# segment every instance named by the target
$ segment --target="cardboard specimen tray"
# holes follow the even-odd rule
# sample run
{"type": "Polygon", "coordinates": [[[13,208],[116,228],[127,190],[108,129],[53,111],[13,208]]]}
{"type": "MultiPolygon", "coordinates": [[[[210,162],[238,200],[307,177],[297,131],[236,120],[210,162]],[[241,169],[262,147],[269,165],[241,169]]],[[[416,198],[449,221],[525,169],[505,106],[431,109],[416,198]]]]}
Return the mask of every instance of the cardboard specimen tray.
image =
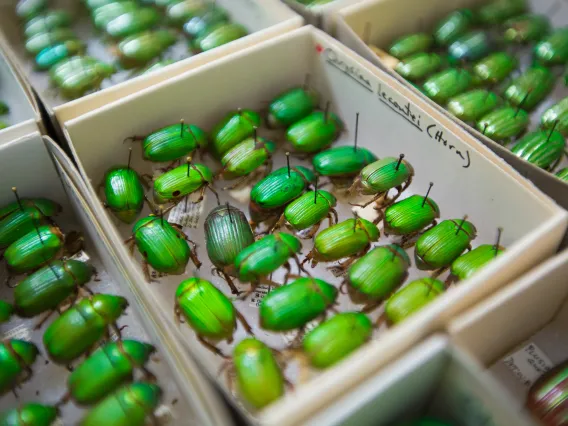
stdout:
{"type": "MultiPolygon", "coordinates": [[[[371,150],[379,157],[405,155],[415,170],[414,180],[403,196],[425,193],[431,181],[435,184],[430,195],[440,206],[442,219],[461,218],[466,214],[477,227],[478,235],[473,245],[494,243],[497,227],[504,227],[502,243],[508,250],[472,278],[451,288],[436,301],[400,325],[388,330],[384,327],[376,331],[375,338],[346,361],[322,373],[310,372],[313,379],[301,384],[293,361],[287,370],[296,382],[295,390],[254,416],[243,405],[239,407],[263,424],[298,424],[382,366],[392,358],[444,324],[447,320],[555,252],[566,227],[566,213],[455,124],[430,107],[417,96],[322,32],[310,27],[304,27],[183,74],[146,90],[64,123],[64,129],[81,174],[88,186],[89,202],[137,287],[141,297],[154,307],[175,340],[182,342],[208,373],[228,392],[223,378],[217,374],[222,361],[198,342],[193,332],[186,324],[178,325],[174,320],[174,294],[179,282],[193,274],[192,264],[182,276],[159,277],[158,283],[145,283],[139,256],[131,257],[122,242],[131,235],[132,227],[120,223],[103,208],[98,186],[107,170],[117,164],[126,164],[129,148],[133,148],[132,167],[142,174],[157,172],[156,166],[142,160],[140,143],[122,142],[129,136],[146,134],[155,129],[184,120],[209,130],[230,111],[240,108],[262,109],[278,94],[303,83],[309,73],[311,86],[320,94],[320,107],[330,100],[332,109],[344,122],[346,128],[336,145],[353,144],[355,115],[360,111],[359,144],[371,150]]],[[[198,254],[203,264],[199,274],[230,295],[226,282],[210,274],[211,266],[205,250],[203,226],[205,217],[216,204],[209,192],[202,204],[180,203],[174,212],[182,222],[189,237],[199,245],[198,254]]],[[[268,288],[260,287],[247,301],[236,301],[235,305],[249,321],[256,336],[275,348],[284,349],[294,337],[294,333],[269,333],[259,327],[257,305],[268,288]]],[[[222,191],[223,183],[216,183],[222,202],[228,202],[246,212],[250,186],[234,191],[222,191]]],[[[276,140],[280,147],[274,157],[274,168],[285,166],[286,146],[283,133],[268,132],[263,126],[258,134],[276,140]]],[[[339,198],[338,212],[341,220],[352,217],[351,207],[339,188],[331,188],[339,198]]],[[[322,263],[310,272],[338,286],[341,281],[322,263]]],[[[357,310],[361,308],[343,294],[338,300],[340,310],[357,310]]],[[[411,267],[408,281],[428,274],[411,267]]],[[[312,248],[312,240],[303,241],[303,256],[312,248]]],[[[218,347],[227,354],[234,347],[223,342],[218,347]]],[[[358,212],[368,218],[374,217],[373,208],[358,212]]],[[[240,327],[234,337],[236,343],[246,335],[240,327]]],[[[280,270],[271,277],[280,283],[285,272],[280,270]]],[[[378,244],[386,244],[394,240],[381,236],[378,244]]],[[[292,156],[292,164],[310,165],[292,156]]],[[[147,207],[139,217],[151,213],[147,207]]],[[[220,165],[207,161],[216,170],[220,165]]],[[[380,315],[380,308],[372,316],[380,315]]]]}
{"type": "Polygon", "coordinates": [[[349,5],[357,3],[362,0],[333,0],[327,3],[320,5],[309,7],[296,0],[281,0],[292,9],[304,17],[307,24],[316,26],[333,35],[335,26],[334,18],[334,13],[338,10],[349,5]]]}

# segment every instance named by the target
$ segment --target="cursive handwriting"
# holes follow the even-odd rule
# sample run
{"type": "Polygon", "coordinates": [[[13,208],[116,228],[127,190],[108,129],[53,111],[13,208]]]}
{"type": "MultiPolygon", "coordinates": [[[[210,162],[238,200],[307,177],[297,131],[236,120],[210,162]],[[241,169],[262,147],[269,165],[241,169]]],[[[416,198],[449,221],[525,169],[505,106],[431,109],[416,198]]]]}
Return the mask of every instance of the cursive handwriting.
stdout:
{"type": "Polygon", "coordinates": [[[468,150],[465,151],[465,155],[453,145],[448,143],[447,139],[444,138],[444,130],[436,130],[437,126],[436,124],[432,124],[426,127],[426,131],[428,135],[431,139],[435,140],[440,143],[445,147],[447,147],[450,151],[455,150],[456,155],[457,155],[464,161],[463,168],[469,168],[471,162],[470,155],[468,150]]]}
{"type": "Polygon", "coordinates": [[[362,73],[358,68],[345,62],[338,57],[337,53],[330,48],[326,48],[323,54],[326,61],[331,65],[340,70],[370,92],[374,92],[371,83],[362,73]]]}
{"type": "Polygon", "coordinates": [[[419,130],[422,132],[423,130],[420,123],[421,117],[420,115],[413,112],[410,102],[408,102],[403,106],[382,90],[382,86],[379,82],[378,91],[379,100],[405,119],[419,130]]]}

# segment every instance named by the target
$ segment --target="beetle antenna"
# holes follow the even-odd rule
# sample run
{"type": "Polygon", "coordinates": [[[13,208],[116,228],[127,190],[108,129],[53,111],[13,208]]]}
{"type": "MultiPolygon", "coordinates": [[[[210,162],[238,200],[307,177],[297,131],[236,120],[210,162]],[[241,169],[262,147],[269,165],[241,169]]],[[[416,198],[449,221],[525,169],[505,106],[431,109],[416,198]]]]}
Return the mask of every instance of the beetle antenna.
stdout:
{"type": "Polygon", "coordinates": [[[16,187],[12,187],[12,191],[13,191],[21,211],[22,210],[23,212],[23,207],[21,201],[21,200],[17,191],[17,189],[16,187]]]}
{"type": "Polygon", "coordinates": [[[184,137],[183,136],[184,124],[184,119],[181,119],[180,122],[180,138],[184,137]]]}
{"type": "Polygon", "coordinates": [[[455,235],[458,235],[464,224],[468,216],[466,214],[461,221],[459,225],[455,235]]]}
{"type": "Polygon", "coordinates": [[[494,246],[494,257],[496,257],[498,253],[498,251],[500,244],[501,237],[503,229],[504,228],[498,227],[497,232],[497,236],[496,243],[494,246]]]}
{"type": "Polygon", "coordinates": [[[359,112],[357,112],[356,115],[355,131],[354,144],[354,151],[357,152],[358,135],[359,117],[359,112]]]}
{"type": "Polygon", "coordinates": [[[187,159],[187,177],[189,177],[190,173],[191,166],[192,162],[192,158],[188,156],[187,159]]]}
{"type": "Polygon", "coordinates": [[[553,133],[555,128],[557,125],[559,121],[560,120],[555,120],[555,121],[552,128],[551,129],[549,134],[547,138],[547,142],[548,142],[553,133]]]}
{"type": "Polygon", "coordinates": [[[424,197],[421,207],[423,208],[430,192],[433,185],[433,182],[430,182],[429,187],[425,196],[424,197]]]}
{"type": "Polygon", "coordinates": [[[310,80],[311,76],[308,72],[305,77],[303,88],[303,89],[307,91],[309,89],[310,85],[310,80]]]}
{"type": "Polygon", "coordinates": [[[400,154],[398,162],[395,168],[395,171],[398,171],[401,163],[403,159],[405,156],[404,154],[400,154]]]}
{"type": "Polygon", "coordinates": [[[329,116],[329,111],[331,103],[330,101],[327,101],[324,113],[324,122],[327,123],[329,116]]]}
{"type": "Polygon", "coordinates": [[[362,39],[364,43],[368,45],[369,43],[371,27],[371,22],[366,22],[365,26],[363,30],[362,39]]]}
{"type": "Polygon", "coordinates": [[[132,148],[130,146],[129,150],[128,161],[127,165],[127,169],[130,169],[131,161],[132,152],[132,148]]]}
{"type": "Polygon", "coordinates": [[[234,223],[232,216],[230,205],[228,201],[227,200],[226,205],[229,217],[231,223],[234,223]]]}
{"type": "Polygon", "coordinates": [[[532,91],[532,89],[528,89],[526,94],[523,98],[521,102],[519,104],[515,113],[514,118],[516,118],[516,117],[519,112],[521,108],[532,91]]]}
{"type": "Polygon", "coordinates": [[[317,200],[318,186],[319,180],[317,175],[316,178],[315,184],[314,199],[314,204],[317,204],[317,200]]]}
{"type": "Polygon", "coordinates": [[[290,179],[291,175],[290,166],[290,161],[289,156],[290,158],[290,153],[288,152],[285,153],[286,157],[287,165],[288,176],[290,179]]]}

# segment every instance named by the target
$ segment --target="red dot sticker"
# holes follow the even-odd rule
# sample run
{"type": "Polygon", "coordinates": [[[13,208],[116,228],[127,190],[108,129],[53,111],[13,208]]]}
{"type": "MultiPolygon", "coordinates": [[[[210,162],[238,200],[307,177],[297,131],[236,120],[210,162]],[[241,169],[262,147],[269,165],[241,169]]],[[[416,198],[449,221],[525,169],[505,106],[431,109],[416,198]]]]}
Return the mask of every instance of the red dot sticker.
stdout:
{"type": "Polygon", "coordinates": [[[318,53],[322,53],[324,50],[323,46],[322,46],[319,44],[316,45],[316,50],[318,53]]]}

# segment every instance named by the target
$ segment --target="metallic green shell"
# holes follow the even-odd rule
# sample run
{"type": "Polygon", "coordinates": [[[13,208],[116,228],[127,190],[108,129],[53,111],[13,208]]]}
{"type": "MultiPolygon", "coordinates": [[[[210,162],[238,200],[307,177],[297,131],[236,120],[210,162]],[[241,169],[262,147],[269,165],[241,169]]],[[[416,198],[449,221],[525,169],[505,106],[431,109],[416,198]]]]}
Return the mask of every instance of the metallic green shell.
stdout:
{"type": "Polygon", "coordinates": [[[426,277],[411,282],[398,291],[390,297],[385,305],[385,315],[389,322],[393,324],[397,324],[404,320],[422,308],[444,292],[445,288],[443,283],[436,279],[426,277]]]}
{"type": "Polygon", "coordinates": [[[222,205],[213,209],[208,215],[204,223],[206,248],[211,261],[216,267],[233,276],[236,274],[234,267],[235,259],[240,252],[255,241],[253,233],[246,217],[243,212],[232,206],[222,205]]]}
{"type": "Polygon", "coordinates": [[[529,123],[529,116],[523,109],[519,109],[508,106],[505,106],[488,113],[479,120],[476,127],[480,131],[486,136],[494,141],[501,142],[517,136],[525,131],[529,123]]]}
{"type": "Polygon", "coordinates": [[[221,158],[223,154],[245,139],[253,135],[255,127],[260,127],[261,123],[261,117],[257,112],[245,109],[230,113],[214,127],[211,133],[212,144],[211,148],[212,152],[217,158],[221,158]]]}
{"type": "Polygon", "coordinates": [[[468,278],[484,266],[506,250],[503,247],[494,245],[484,244],[460,256],[455,260],[453,262],[451,266],[451,274],[455,276],[460,280],[464,280],[468,278]]]}
{"type": "Polygon", "coordinates": [[[289,284],[276,288],[267,294],[262,300],[259,307],[259,321],[262,328],[273,331],[286,331],[301,327],[324,313],[328,308],[334,304],[338,293],[337,289],[323,280],[307,277],[301,277],[289,284]]]}
{"type": "Polygon", "coordinates": [[[152,268],[159,272],[177,275],[184,273],[190,256],[190,249],[187,242],[167,221],[155,216],[151,216],[141,219],[134,224],[133,233],[137,248],[144,258],[152,268]]]}
{"type": "Polygon", "coordinates": [[[420,52],[406,58],[397,64],[395,68],[395,71],[406,79],[412,81],[420,81],[427,77],[442,67],[444,61],[442,59],[439,54],[434,53],[420,52]]]}
{"type": "Polygon", "coordinates": [[[71,372],[67,381],[69,392],[74,401],[82,405],[94,404],[115,390],[123,384],[133,379],[133,373],[136,368],[143,367],[148,361],[155,349],[152,345],[134,340],[120,340],[108,343],[98,349],[71,372]]]}
{"type": "Polygon", "coordinates": [[[197,38],[202,37],[212,29],[220,24],[229,22],[229,16],[226,10],[218,6],[210,5],[205,12],[191,18],[183,25],[183,32],[192,38],[197,38]]]}
{"type": "Polygon", "coordinates": [[[288,169],[285,167],[278,169],[271,173],[253,186],[250,196],[251,202],[263,209],[272,209],[284,206],[291,201],[300,196],[309,184],[315,181],[315,177],[310,170],[301,166],[290,168],[290,173],[288,176],[288,169]]]}
{"type": "Polygon", "coordinates": [[[496,52],[478,61],[474,66],[473,71],[474,75],[482,82],[486,84],[495,84],[504,80],[517,68],[518,64],[517,58],[506,52],[496,52]]]}
{"type": "Polygon", "coordinates": [[[380,300],[387,296],[395,289],[403,283],[407,276],[407,272],[410,265],[410,260],[406,252],[400,247],[396,245],[388,245],[376,247],[355,262],[349,269],[348,274],[348,281],[349,285],[367,298],[373,300],[380,300]]]}
{"type": "Polygon", "coordinates": [[[26,39],[31,37],[37,34],[51,31],[55,29],[69,26],[71,22],[71,17],[67,11],[63,10],[54,10],[44,13],[46,14],[39,15],[27,22],[24,27],[24,35],[26,39]]]}
{"type": "Polygon", "coordinates": [[[84,51],[84,43],[78,40],[68,40],[61,43],[58,43],[51,46],[47,47],[38,53],[35,59],[36,67],[40,70],[47,70],[58,63],[72,56],[79,54],[84,51]]]}
{"type": "Polygon", "coordinates": [[[47,263],[59,254],[64,245],[64,236],[58,228],[51,226],[39,226],[37,230],[34,229],[10,245],[3,254],[10,271],[15,274],[28,272],[47,263]]]}
{"type": "Polygon", "coordinates": [[[317,368],[322,369],[330,367],[346,357],[365,343],[371,338],[373,327],[372,323],[366,315],[356,312],[345,312],[336,315],[322,323],[306,334],[303,340],[303,349],[309,360],[311,365],[317,368]]]}
{"type": "Polygon", "coordinates": [[[407,235],[421,230],[432,223],[435,220],[440,217],[440,211],[438,206],[430,197],[425,200],[425,196],[414,195],[397,202],[388,207],[385,211],[384,225],[385,233],[397,235],[407,235]]]}
{"type": "Polygon", "coordinates": [[[415,255],[416,265],[419,269],[423,269],[429,270],[441,268],[449,265],[459,256],[460,256],[470,243],[476,236],[476,228],[471,222],[465,221],[460,229],[459,226],[462,222],[461,218],[443,221],[420,236],[416,243],[415,250],[415,255]]]}
{"type": "Polygon", "coordinates": [[[439,21],[434,30],[433,35],[437,45],[446,46],[453,42],[468,31],[470,29],[473,19],[473,12],[469,9],[460,9],[451,13],[446,17],[439,21]]]}
{"type": "Polygon", "coordinates": [[[284,378],[279,366],[271,350],[263,343],[253,338],[246,338],[237,345],[234,350],[233,359],[236,376],[237,385],[239,394],[245,401],[256,409],[260,409],[268,405],[279,398],[284,394],[284,378]]]}
{"type": "Polygon", "coordinates": [[[312,161],[313,167],[316,173],[321,176],[340,177],[348,177],[357,175],[363,167],[379,159],[370,151],[365,148],[359,147],[355,150],[353,146],[340,146],[321,151],[314,156],[312,161]]]}
{"type": "Polygon", "coordinates": [[[276,145],[272,142],[262,137],[257,137],[257,139],[252,138],[248,138],[239,143],[224,154],[221,160],[224,170],[223,177],[227,180],[233,179],[239,177],[248,175],[263,165],[269,160],[276,149],[276,145]]]}
{"type": "Polygon", "coordinates": [[[143,155],[146,160],[157,162],[169,162],[191,154],[197,147],[203,147],[207,145],[207,135],[202,129],[195,125],[191,124],[189,125],[181,123],[166,126],[147,135],[143,141],[143,155]]]}
{"type": "Polygon", "coordinates": [[[16,15],[26,21],[30,20],[34,18],[38,15],[46,8],[47,4],[47,0],[19,0],[16,6],[16,15]]]}
{"type": "Polygon", "coordinates": [[[158,30],[154,31],[146,31],[127,37],[118,44],[118,55],[122,66],[126,68],[135,67],[143,65],[155,58],[160,56],[170,46],[175,43],[176,37],[173,33],[167,30],[158,30]]]}
{"type": "Polygon", "coordinates": [[[170,60],[162,60],[164,61],[159,61],[147,67],[140,72],[141,76],[143,74],[149,74],[164,68],[174,63],[176,61],[170,60]]]}
{"type": "Polygon", "coordinates": [[[13,313],[14,309],[12,305],[6,301],[0,300],[0,324],[4,323],[9,321],[11,316],[13,313]]]}
{"type": "Polygon", "coordinates": [[[325,148],[337,139],[343,128],[343,124],[339,117],[332,113],[328,113],[327,120],[325,112],[316,111],[295,123],[289,127],[286,133],[287,140],[291,143],[295,150],[305,153],[315,153],[325,148]]]}
{"type": "Polygon", "coordinates": [[[475,18],[483,24],[488,24],[490,25],[499,24],[514,16],[527,12],[528,8],[526,0],[494,0],[478,9],[475,14],[475,18]]]}
{"type": "Polygon", "coordinates": [[[90,57],[80,56],[74,56],[60,62],[52,67],[49,72],[51,81],[59,88],[61,94],[64,98],[73,99],[83,96],[87,92],[99,88],[104,79],[108,78],[115,72],[115,68],[111,65],[102,62],[90,57]]]}
{"type": "Polygon", "coordinates": [[[142,426],[146,425],[147,418],[151,415],[158,406],[162,395],[161,389],[155,384],[141,382],[137,382],[123,387],[108,396],[89,411],[79,424],[81,426],[142,426]]]}
{"type": "Polygon", "coordinates": [[[92,12],[99,10],[101,8],[110,4],[127,3],[127,1],[125,0],[84,0],[85,6],[92,12]]]}
{"type": "Polygon", "coordinates": [[[546,110],[543,114],[541,118],[541,124],[542,128],[546,129],[550,129],[553,127],[565,136],[568,136],[568,96],[546,110]]]}
{"type": "Polygon", "coordinates": [[[105,30],[108,35],[116,39],[121,39],[150,29],[158,23],[160,17],[157,11],[148,7],[143,7],[126,13],[125,13],[113,19],[105,25],[105,30]]]}
{"type": "Polygon", "coordinates": [[[201,52],[208,51],[248,35],[248,31],[241,25],[237,23],[227,23],[221,22],[202,36],[198,38],[196,38],[192,44],[194,50],[201,52]]]}
{"type": "Polygon", "coordinates": [[[434,41],[433,37],[429,34],[425,33],[416,33],[404,36],[396,40],[389,48],[389,54],[399,59],[403,59],[416,53],[428,51],[432,45],[434,41]]]}
{"type": "Polygon", "coordinates": [[[541,375],[531,387],[527,395],[526,406],[531,412],[531,414],[539,420],[538,423],[545,425],[561,425],[565,423],[566,415],[566,405],[567,401],[566,384],[568,377],[568,370],[565,360],[555,367],[541,375]]]}
{"type": "Polygon", "coordinates": [[[30,367],[34,363],[39,352],[37,348],[33,343],[21,340],[11,339],[0,342],[0,395],[16,386],[22,377],[25,368],[30,367]]]}
{"type": "Polygon", "coordinates": [[[496,108],[500,102],[500,98],[494,93],[484,89],[474,89],[456,96],[450,99],[446,108],[451,114],[463,121],[468,122],[474,122],[496,108]]]}
{"type": "Polygon", "coordinates": [[[92,11],[92,19],[94,24],[98,29],[103,30],[110,21],[121,15],[138,9],[139,7],[138,3],[134,1],[122,1],[118,2],[114,1],[110,3],[96,8],[92,11]]]}
{"type": "Polygon", "coordinates": [[[318,104],[318,100],[319,96],[315,90],[308,88],[300,87],[291,89],[279,95],[270,103],[267,121],[271,128],[287,127],[293,124],[311,114],[318,104]]]}
{"type": "Polygon", "coordinates": [[[386,157],[370,164],[363,168],[360,173],[361,182],[364,194],[376,194],[387,191],[404,183],[414,175],[413,167],[405,160],[400,161],[398,166],[399,158],[391,157],[386,157]]]}
{"type": "Polygon", "coordinates": [[[544,15],[530,14],[526,14],[511,18],[504,23],[504,28],[503,37],[506,42],[513,43],[523,43],[536,42],[542,39],[550,30],[550,23],[548,17],[544,15]]]}
{"type": "Polygon", "coordinates": [[[213,175],[211,171],[207,166],[196,163],[190,164],[183,164],[161,175],[154,181],[153,192],[154,199],[156,203],[161,204],[169,202],[175,202],[182,199],[186,196],[198,190],[203,186],[213,181],[213,175]]]}
{"type": "Polygon", "coordinates": [[[176,303],[188,324],[198,335],[219,340],[231,338],[236,328],[236,314],[234,306],[228,298],[210,282],[199,278],[190,278],[181,282],[177,289],[175,297],[176,303]]]}
{"type": "Polygon", "coordinates": [[[450,98],[466,91],[472,84],[472,74],[468,71],[464,69],[453,68],[449,68],[431,76],[426,81],[423,86],[424,94],[437,103],[445,105],[450,98]]]}
{"type": "Polygon", "coordinates": [[[28,318],[38,315],[44,312],[56,309],[62,302],[74,293],[78,291],[79,287],[89,282],[94,273],[94,268],[85,262],[69,259],[61,261],[55,261],[37,271],[26,278],[18,284],[14,291],[14,306],[18,316],[28,318]]]}
{"type": "Polygon", "coordinates": [[[566,167],[557,172],[556,175],[559,179],[563,180],[568,182],[568,167],[566,167]]]}
{"type": "Polygon", "coordinates": [[[512,82],[505,91],[504,96],[512,106],[520,107],[528,111],[532,110],[535,107],[552,91],[556,79],[549,69],[538,66],[530,68],[512,82]]]}
{"type": "Polygon", "coordinates": [[[182,0],[171,3],[166,10],[166,16],[170,23],[181,26],[191,18],[202,15],[203,13],[207,11],[207,5],[206,1],[200,0],[182,0]]]}
{"type": "Polygon", "coordinates": [[[104,294],[96,294],[88,298],[83,299],[64,312],[51,323],[43,335],[43,342],[46,350],[52,360],[58,364],[68,364],[86,352],[103,337],[109,325],[113,323],[121,316],[128,305],[127,301],[123,297],[104,294]]]}
{"type": "Polygon", "coordinates": [[[136,218],[143,208],[144,198],[144,190],[139,176],[137,172],[130,168],[122,166],[115,166],[106,172],[104,180],[104,187],[106,206],[122,221],[126,223],[132,223],[136,218]]]}
{"type": "Polygon", "coordinates": [[[568,60],[568,28],[563,28],[555,31],[546,38],[537,44],[534,49],[534,55],[537,61],[546,65],[550,65],[565,64],[568,60]]]}
{"type": "Polygon", "coordinates": [[[472,31],[461,36],[448,47],[449,57],[450,62],[456,64],[462,61],[476,61],[486,56],[492,50],[492,43],[486,31],[480,31],[472,31]]]}
{"type": "Polygon", "coordinates": [[[300,252],[301,248],[301,242],[295,237],[289,234],[281,233],[277,233],[272,235],[268,235],[256,241],[241,251],[235,259],[235,267],[240,281],[245,282],[253,282],[268,275],[283,265],[294,255],[300,252]]]}
{"type": "Polygon", "coordinates": [[[542,131],[538,130],[527,134],[516,143],[511,149],[514,154],[536,166],[545,169],[549,169],[561,159],[564,154],[565,140],[561,133],[554,131],[542,131]]]}
{"type": "Polygon", "coordinates": [[[52,45],[69,40],[76,40],[76,35],[70,28],[57,28],[47,32],[39,33],[29,38],[25,43],[25,47],[28,53],[35,56],[44,49],[52,45]]]}
{"type": "Polygon", "coordinates": [[[49,406],[36,403],[28,403],[19,407],[0,413],[0,425],[11,426],[51,426],[58,416],[58,409],[54,406],[49,406]]]}
{"type": "Polygon", "coordinates": [[[319,261],[333,261],[357,254],[371,243],[379,239],[380,233],[376,225],[362,218],[348,219],[327,228],[316,235],[314,243],[315,259],[319,261]],[[355,226],[355,220],[357,221],[355,226]]]}
{"type": "Polygon", "coordinates": [[[284,214],[287,221],[294,229],[299,230],[306,229],[318,223],[322,220],[329,214],[330,210],[336,206],[337,202],[336,198],[329,192],[322,190],[318,190],[317,196],[314,190],[305,193],[290,203],[285,209],[284,214]]]}

